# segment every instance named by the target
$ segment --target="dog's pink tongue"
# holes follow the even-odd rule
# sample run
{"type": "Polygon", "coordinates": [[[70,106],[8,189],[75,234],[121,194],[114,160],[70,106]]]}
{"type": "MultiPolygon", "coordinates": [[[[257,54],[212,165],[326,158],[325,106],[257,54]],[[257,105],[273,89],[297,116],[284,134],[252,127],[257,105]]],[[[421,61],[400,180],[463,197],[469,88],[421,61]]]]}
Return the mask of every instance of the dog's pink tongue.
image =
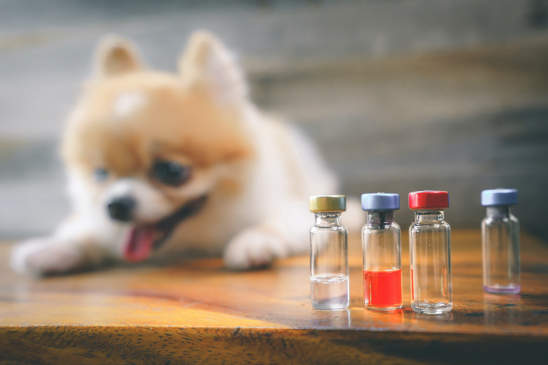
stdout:
{"type": "Polygon", "coordinates": [[[155,237],[155,230],[152,228],[134,227],[131,231],[126,242],[124,249],[124,255],[125,259],[132,262],[136,262],[141,261],[147,259],[150,255],[154,241],[155,237]]]}

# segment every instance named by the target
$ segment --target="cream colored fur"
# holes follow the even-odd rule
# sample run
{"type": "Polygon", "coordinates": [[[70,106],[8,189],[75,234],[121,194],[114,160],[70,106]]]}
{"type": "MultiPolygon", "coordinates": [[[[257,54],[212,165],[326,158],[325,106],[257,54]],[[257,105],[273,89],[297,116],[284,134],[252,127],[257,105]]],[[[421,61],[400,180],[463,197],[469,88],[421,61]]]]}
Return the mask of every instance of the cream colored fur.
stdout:
{"type": "Polygon", "coordinates": [[[338,192],[336,180],[328,170],[309,141],[288,124],[268,116],[256,108],[248,98],[246,85],[240,69],[231,53],[212,35],[206,32],[194,33],[180,61],[179,75],[150,71],[144,66],[135,49],[128,41],[115,37],[106,38],[98,47],[94,74],[69,118],[63,141],[63,155],[68,176],[69,193],[73,204],[73,213],[52,235],[23,242],[14,249],[10,263],[16,271],[37,274],[62,273],[98,265],[108,258],[120,259],[125,238],[133,224],[156,221],[169,214],[186,201],[205,193],[209,196],[207,204],[197,215],[181,222],[169,240],[154,255],[171,255],[191,248],[215,254],[222,254],[226,265],[234,269],[245,269],[267,264],[278,258],[304,251],[308,248],[308,231],[313,219],[307,208],[308,195],[338,192]],[[146,171],[157,154],[193,166],[193,178],[186,184],[177,188],[164,187],[149,179],[146,171]],[[122,193],[131,193],[139,200],[135,223],[118,223],[109,218],[104,208],[107,199],[122,193]],[[93,180],[92,169],[107,164],[112,172],[108,181],[100,183],[93,180]]]}

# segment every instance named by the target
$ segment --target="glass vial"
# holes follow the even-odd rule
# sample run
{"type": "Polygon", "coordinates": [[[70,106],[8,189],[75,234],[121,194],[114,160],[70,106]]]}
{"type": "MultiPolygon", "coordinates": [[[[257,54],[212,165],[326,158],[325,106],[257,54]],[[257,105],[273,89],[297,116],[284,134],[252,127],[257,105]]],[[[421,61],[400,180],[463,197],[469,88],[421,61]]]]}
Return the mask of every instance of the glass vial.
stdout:
{"type": "Polygon", "coordinates": [[[411,307],[415,312],[427,314],[441,314],[452,310],[452,282],[450,244],[450,226],[444,219],[444,209],[449,206],[449,197],[447,191],[419,191],[409,193],[409,208],[415,211],[414,221],[409,228],[410,252],[411,300],[411,307]]]}
{"type": "Polygon", "coordinates": [[[402,307],[402,289],[400,227],[394,220],[394,211],[400,208],[399,194],[383,193],[371,193],[361,195],[362,209],[367,212],[367,220],[362,229],[363,267],[364,285],[364,305],[369,309],[389,311],[398,309],[402,307]]]}
{"type": "Polygon", "coordinates": [[[311,299],[313,307],[317,309],[329,310],[344,309],[348,307],[349,301],[348,256],[347,231],[340,223],[341,214],[346,208],[346,199],[344,195],[320,195],[310,197],[310,209],[315,215],[315,222],[310,231],[310,243],[311,247],[310,266],[311,299]]]}
{"type": "Polygon", "coordinates": [[[484,291],[491,293],[501,293],[516,294],[520,292],[520,264],[519,221],[510,211],[511,206],[517,204],[517,197],[518,193],[516,189],[493,189],[481,191],[481,204],[486,207],[486,216],[482,222],[483,280],[484,291]]]}

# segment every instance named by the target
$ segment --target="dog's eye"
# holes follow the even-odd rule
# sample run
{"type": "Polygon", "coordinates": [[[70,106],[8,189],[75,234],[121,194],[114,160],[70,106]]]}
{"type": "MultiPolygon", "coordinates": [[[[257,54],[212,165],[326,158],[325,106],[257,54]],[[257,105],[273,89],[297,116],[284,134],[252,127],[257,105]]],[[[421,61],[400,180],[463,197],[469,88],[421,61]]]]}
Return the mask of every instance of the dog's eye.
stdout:
{"type": "Polygon", "coordinates": [[[96,168],[94,171],[94,176],[96,180],[100,182],[105,180],[107,179],[109,174],[108,172],[109,171],[104,168],[96,168]]]}
{"type": "Polygon", "coordinates": [[[161,182],[167,185],[172,186],[178,186],[188,180],[190,176],[191,168],[188,166],[184,166],[176,162],[160,160],[155,162],[152,167],[151,173],[152,177],[161,182]]]}

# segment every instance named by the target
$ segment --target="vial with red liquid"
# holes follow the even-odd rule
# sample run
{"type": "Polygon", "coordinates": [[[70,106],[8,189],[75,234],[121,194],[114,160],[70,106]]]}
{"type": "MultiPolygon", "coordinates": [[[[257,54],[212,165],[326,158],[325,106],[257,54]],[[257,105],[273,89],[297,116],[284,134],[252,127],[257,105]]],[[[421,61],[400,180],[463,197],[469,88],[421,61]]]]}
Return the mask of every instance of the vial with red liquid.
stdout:
{"type": "Polygon", "coordinates": [[[400,227],[394,220],[394,211],[399,209],[400,205],[399,194],[385,193],[370,193],[361,195],[362,209],[367,212],[367,220],[362,230],[364,290],[364,304],[369,309],[385,311],[392,311],[402,307],[402,289],[400,227]]]}
{"type": "Polygon", "coordinates": [[[427,314],[442,314],[452,310],[452,285],[450,239],[450,225],[445,221],[444,211],[449,205],[449,196],[447,191],[434,191],[418,191],[409,193],[409,208],[415,211],[414,221],[409,228],[410,271],[411,281],[411,307],[415,312],[427,314]]]}

